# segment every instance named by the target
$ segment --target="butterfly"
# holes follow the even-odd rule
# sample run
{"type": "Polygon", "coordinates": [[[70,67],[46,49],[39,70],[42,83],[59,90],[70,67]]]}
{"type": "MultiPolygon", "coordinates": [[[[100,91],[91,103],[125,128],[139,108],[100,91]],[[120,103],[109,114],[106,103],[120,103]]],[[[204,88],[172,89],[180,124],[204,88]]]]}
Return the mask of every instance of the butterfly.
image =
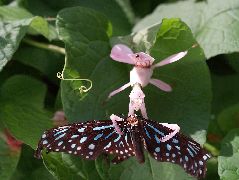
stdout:
{"type": "Polygon", "coordinates": [[[139,116],[133,115],[134,116],[124,117],[123,121],[116,121],[123,134],[118,134],[111,120],[94,121],[90,121],[82,123],[75,123],[64,126],[62,126],[45,131],[40,140],[34,156],[41,159],[41,154],[44,147],[49,152],[63,152],[76,155],[86,159],[95,160],[101,153],[114,155],[112,163],[117,164],[133,156],[135,156],[139,163],[144,163],[145,160],[144,155],[144,149],[156,160],[162,162],[171,162],[179,165],[188,173],[198,178],[204,177],[206,173],[206,161],[212,156],[205,150],[194,140],[180,133],[178,133],[170,139],[164,142],[159,140],[173,132],[173,130],[155,121],[143,118],[139,116]]]}

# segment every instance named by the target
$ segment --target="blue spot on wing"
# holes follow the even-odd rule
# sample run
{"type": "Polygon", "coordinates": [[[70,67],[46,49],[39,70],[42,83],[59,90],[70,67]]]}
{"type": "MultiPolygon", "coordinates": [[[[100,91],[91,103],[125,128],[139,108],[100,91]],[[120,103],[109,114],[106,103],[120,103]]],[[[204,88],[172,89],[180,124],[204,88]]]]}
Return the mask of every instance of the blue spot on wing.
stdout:
{"type": "Polygon", "coordinates": [[[56,141],[65,136],[66,133],[64,133],[60,135],[55,139],[56,141]]]}
{"type": "Polygon", "coordinates": [[[177,148],[178,150],[182,149],[178,146],[175,146],[175,148],[177,148]]]}
{"type": "Polygon", "coordinates": [[[118,137],[113,141],[115,142],[119,141],[119,140],[121,137],[122,136],[118,134],[118,137]]]}
{"type": "Polygon", "coordinates": [[[150,135],[146,128],[144,127],[146,134],[147,135],[149,139],[151,139],[150,135]]]}
{"type": "Polygon", "coordinates": [[[55,133],[54,136],[60,135],[59,134],[64,132],[68,130],[69,129],[65,129],[61,130],[55,133]]]}
{"type": "Polygon", "coordinates": [[[193,147],[189,144],[188,145],[188,146],[196,155],[197,153],[193,147]]]}
{"type": "Polygon", "coordinates": [[[158,146],[156,149],[155,147],[155,152],[160,152],[160,148],[158,146]]]}
{"type": "Polygon", "coordinates": [[[102,126],[93,128],[93,130],[97,130],[96,131],[105,129],[115,127],[113,125],[109,125],[107,126],[102,126]]]}
{"type": "Polygon", "coordinates": [[[97,140],[103,136],[103,133],[102,133],[98,134],[98,135],[94,137],[94,140],[97,140]]]}
{"type": "Polygon", "coordinates": [[[105,139],[107,139],[115,133],[115,131],[112,132],[105,137],[105,139]]]}
{"type": "Polygon", "coordinates": [[[174,137],[172,142],[174,143],[178,143],[179,141],[176,139],[174,137]]]}
{"type": "Polygon", "coordinates": [[[194,158],[194,155],[190,149],[188,147],[187,150],[192,158],[193,156],[194,158]]]}
{"type": "Polygon", "coordinates": [[[185,156],[185,161],[188,161],[189,160],[187,156],[185,156]]]}
{"type": "Polygon", "coordinates": [[[149,124],[146,124],[156,132],[162,136],[164,136],[164,133],[160,131],[156,128],[153,126],[149,124]]]}
{"type": "Polygon", "coordinates": [[[161,142],[159,138],[158,139],[157,135],[154,135],[155,139],[158,144],[161,142]]]}
{"type": "Polygon", "coordinates": [[[168,144],[166,146],[168,151],[170,151],[172,147],[170,146],[172,145],[168,144]]]}

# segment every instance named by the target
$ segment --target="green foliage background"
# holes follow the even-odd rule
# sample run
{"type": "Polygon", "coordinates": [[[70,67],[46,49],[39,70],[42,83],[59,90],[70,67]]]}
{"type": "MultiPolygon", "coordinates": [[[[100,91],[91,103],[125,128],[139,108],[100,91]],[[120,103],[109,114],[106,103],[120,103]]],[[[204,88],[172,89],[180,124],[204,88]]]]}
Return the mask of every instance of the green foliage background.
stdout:
{"type": "Polygon", "coordinates": [[[110,60],[109,54],[113,45],[119,43],[125,43],[136,52],[143,51],[152,55],[157,62],[172,54],[188,49],[194,44],[200,44],[196,48],[190,49],[188,54],[182,60],[155,70],[153,77],[163,80],[173,86],[173,92],[165,93],[150,85],[145,88],[147,110],[150,118],[156,121],[163,122],[176,123],[180,125],[182,132],[192,137],[214,155],[208,162],[208,171],[205,179],[213,179],[234,180],[239,179],[239,72],[239,0],[209,0],[205,1],[187,0],[183,1],[171,0],[158,1],[154,0],[50,0],[0,0],[0,179],[84,179],[140,180],[148,179],[157,180],[161,179],[178,180],[196,179],[184,173],[181,167],[170,163],[159,163],[145,153],[146,161],[143,165],[139,164],[132,158],[118,165],[107,164],[102,156],[94,161],[85,161],[78,157],[60,153],[43,154],[43,160],[38,160],[32,157],[39,139],[44,130],[54,126],[52,118],[56,111],[63,109],[69,122],[82,122],[95,119],[108,119],[111,113],[127,114],[129,89],[115,96],[108,103],[103,103],[111,91],[129,81],[129,72],[132,66],[110,60]],[[63,73],[65,78],[87,78],[93,81],[93,87],[89,92],[81,94],[77,89],[82,85],[88,86],[87,82],[81,81],[60,81],[55,74],[62,71],[64,64],[66,69],[63,73]],[[4,129],[8,129],[14,137],[24,143],[18,151],[12,151],[6,140],[4,129]]]}

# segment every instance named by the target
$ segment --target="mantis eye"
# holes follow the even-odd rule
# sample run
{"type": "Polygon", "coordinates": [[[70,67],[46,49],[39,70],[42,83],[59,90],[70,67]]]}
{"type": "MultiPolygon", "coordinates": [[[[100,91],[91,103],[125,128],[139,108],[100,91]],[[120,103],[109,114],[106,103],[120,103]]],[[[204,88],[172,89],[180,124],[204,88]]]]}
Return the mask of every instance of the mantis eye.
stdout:
{"type": "Polygon", "coordinates": [[[139,54],[136,54],[136,58],[140,57],[139,56],[139,54]]]}

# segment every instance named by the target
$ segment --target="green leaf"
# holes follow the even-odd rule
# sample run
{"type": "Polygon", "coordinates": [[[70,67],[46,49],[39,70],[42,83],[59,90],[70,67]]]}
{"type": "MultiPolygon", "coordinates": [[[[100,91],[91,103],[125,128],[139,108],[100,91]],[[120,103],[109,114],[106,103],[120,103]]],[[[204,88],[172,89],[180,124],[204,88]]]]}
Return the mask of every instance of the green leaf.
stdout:
{"type": "MultiPolygon", "coordinates": [[[[70,122],[97,119],[108,119],[110,114],[115,113],[127,113],[129,98],[128,100],[129,89],[117,95],[105,104],[103,103],[111,91],[121,86],[129,81],[129,66],[125,64],[113,61],[109,57],[110,51],[107,19],[97,12],[78,7],[74,8],[66,9],[60,12],[57,18],[57,26],[60,38],[65,42],[67,55],[66,68],[64,73],[65,77],[78,78],[88,78],[93,81],[93,87],[89,92],[81,95],[78,89],[81,84],[76,82],[62,81],[62,98],[64,110],[70,122]],[[87,19],[87,24],[84,20],[87,19]]],[[[201,48],[198,47],[190,49],[188,55],[180,61],[161,68],[155,71],[153,77],[163,80],[173,86],[173,92],[169,93],[165,93],[150,85],[145,88],[147,110],[150,118],[157,121],[178,123],[181,127],[182,131],[193,136],[201,144],[205,142],[205,131],[208,125],[211,99],[210,78],[204,55],[201,48]]],[[[134,49],[148,50],[158,61],[177,52],[186,50],[196,43],[190,30],[184,23],[177,19],[164,20],[159,30],[159,26],[145,32],[132,35],[132,38],[126,37],[130,41],[126,44],[133,44],[134,49]],[[141,38],[142,34],[146,35],[141,38]]],[[[120,179],[131,179],[131,171],[140,172],[139,179],[146,177],[147,173],[147,179],[153,179],[158,176],[162,177],[166,176],[172,179],[176,179],[180,173],[180,177],[188,177],[181,168],[175,165],[164,163],[159,163],[153,160],[139,168],[138,162],[131,158],[128,163],[133,163],[129,171],[127,166],[122,165],[114,166],[116,170],[110,169],[109,174],[120,179]],[[167,169],[171,168],[171,173],[157,169],[167,169]]],[[[101,168],[97,170],[101,173],[101,168]]]]}
{"type": "Polygon", "coordinates": [[[112,23],[113,27],[113,34],[116,35],[124,35],[131,32],[131,26],[130,21],[127,17],[124,11],[118,3],[116,1],[118,0],[106,0],[102,1],[96,0],[86,0],[88,1],[82,0],[53,0],[49,1],[35,0],[25,0],[26,8],[31,12],[36,15],[46,16],[46,15],[54,17],[58,12],[59,11],[65,8],[79,6],[93,9],[100,12],[108,17],[112,23]]]}
{"type": "Polygon", "coordinates": [[[24,19],[31,18],[34,16],[31,13],[26,10],[22,8],[9,6],[1,6],[0,9],[0,19],[4,21],[11,21],[24,19]]]}
{"type": "Polygon", "coordinates": [[[107,159],[105,155],[102,155],[98,157],[95,161],[95,163],[96,169],[98,173],[101,178],[101,179],[105,180],[103,179],[109,179],[109,175],[108,170],[110,166],[109,159],[107,159]]]}
{"type": "Polygon", "coordinates": [[[24,64],[28,66],[38,70],[46,76],[53,82],[57,85],[59,80],[56,75],[58,71],[59,72],[62,71],[63,66],[64,62],[64,56],[61,55],[61,54],[49,52],[49,51],[38,48],[28,46],[24,46],[20,48],[19,48],[15,54],[13,59],[15,59],[24,64]]]}
{"type": "Polygon", "coordinates": [[[225,133],[229,132],[230,130],[235,128],[239,128],[239,104],[235,104],[237,105],[234,105],[223,110],[218,116],[217,120],[221,130],[225,133]]]}
{"type": "Polygon", "coordinates": [[[129,21],[132,25],[133,23],[134,25],[135,19],[136,18],[132,8],[130,0],[115,0],[121,7],[124,12],[129,20],[129,21]]]}
{"type": "Polygon", "coordinates": [[[35,158],[34,155],[34,150],[28,146],[26,145],[22,145],[22,147],[20,159],[18,163],[17,168],[11,178],[11,180],[23,180],[28,179],[35,180],[40,179],[49,180],[53,180],[54,178],[48,171],[44,166],[41,160],[35,158]]]}
{"type": "Polygon", "coordinates": [[[9,61],[10,61],[13,55],[16,51],[22,39],[25,35],[30,29],[43,35],[48,38],[49,29],[48,31],[48,25],[46,21],[43,18],[39,17],[33,17],[31,18],[22,19],[22,20],[0,22],[0,50],[1,48],[0,55],[0,72],[7,63],[9,61]]]}
{"type": "Polygon", "coordinates": [[[239,36],[237,35],[239,31],[239,23],[238,19],[239,13],[239,1],[235,0],[230,0],[226,1],[222,0],[209,0],[201,2],[197,2],[189,0],[187,1],[182,1],[175,3],[159,5],[153,13],[144,18],[134,27],[134,31],[138,31],[142,29],[153,25],[156,23],[161,23],[162,19],[165,18],[177,17],[180,18],[189,25],[193,32],[197,40],[200,44],[204,50],[207,58],[221,54],[236,52],[238,52],[239,44],[239,36]]]}
{"type": "Polygon", "coordinates": [[[10,78],[2,85],[0,93],[0,102],[1,106],[0,113],[0,118],[6,126],[13,134],[17,139],[21,140],[35,149],[37,145],[39,139],[44,131],[50,127],[52,123],[49,114],[43,109],[44,105],[44,100],[46,92],[46,88],[44,84],[32,78],[25,76],[18,75],[10,78]]]}
{"type": "Polygon", "coordinates": [[[19,158],[20,154],[20,150],[19,152],[12,152],[9,148],[5,141],[1,138],[3,137],[5,138],[3,134],[0,131],[0,179],[4,179],[5,180],[10,179],[10,178],[14,172],[16,168],[19,158]]]}
{"type": "Polygon", "coordinates": [[[134,179],[141,180],[145,180],[145,179],[149,180],[168,179],[172,180],[177,179],[189,180],[196,179],[189,175],[184,172],[182,168],[177,165],[170,163],[160,163],[157,161],[146,155],[146,160],[144,164],[140,164],[137,162],[135,163],[136,160],[133,158],[132,160],[132,158],[126,161],[119,165],[112,165],[109,170],[110,172],[110,178],[113,179],[121,180],[125,179],[130,180],[136,180],[134,179]]]}
{"type": "MultiPolygon", "coordinates": [[[[238,103],[239,96],[238,91],[239,93],[239,86],[238,82],[239,76],[236,74],[216,75],[212,73],[211,75],[212,83],[213,98],[212,103],[212,114],[210,123],[208,131],[208,138],[211,144],[212,143],[220,147],[220,144],[221,140],[231,128],[235,128],[235,124],[237,120],[236,116],[233,115],[233,106],[238,103]],[[232,118],[234,119],[229,119],[232,118]]],[[[224,63],[223,66],[218,66],[221,70],[224,68],[220,68],[221,67],[225,67],[224,63]]]]}
{"type": "Polygon", "coordinates": [[[98,175],[94,165],[94,161],[85,161],[81,159],[78,157],[65,154],[61,153],[52,153],[48,155],[44,154],[43,159],[44,159],[44,163],[49,171],[53,174],[52,175],[58,179],[63,179],[61,180],[68,179],[85,179],[89,180],[92,179],[96,180],[100,179],[99,175],[98,175]]]}
{"type": "Polygon", "coordinates": [[[239,82],[238,84],[239,75],[235,74],[231,75],[223,75],[225,76],[216,75],[212,74],[212,87],[213,93],[212,110],[215,115],[223,110],[228,107],[238,103],[239,93],[238,95],[239,89],[239,82]]]}
{"type": "Polygon", "coordinates": [[[239,73],[239,63],[238,56],[239,54],[237,53],[232,53],[234,54],[230,54],[226,56],[227,59],[229,64],[230,64],[237,73],[239,73]]]}
{"type": "Polygon", "coordinates": [[[219,166],[218,167],[218,172],[221,180],[237,180],[239,177],[239,171],[238,173],[239,165],[239,129],[235,129],[231,131],[230,132],[227,136],[226,136],[222,142],[221,147],[221,153],[219,157],[218,158],[218,162],[219,166]]]}

